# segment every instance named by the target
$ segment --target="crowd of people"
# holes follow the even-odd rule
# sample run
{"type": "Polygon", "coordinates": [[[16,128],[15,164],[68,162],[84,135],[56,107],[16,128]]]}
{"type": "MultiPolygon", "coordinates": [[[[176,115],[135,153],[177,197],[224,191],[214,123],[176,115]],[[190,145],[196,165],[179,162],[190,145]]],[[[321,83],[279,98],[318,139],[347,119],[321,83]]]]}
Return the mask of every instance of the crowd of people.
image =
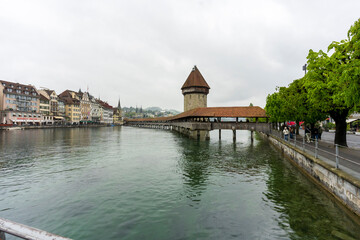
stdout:
{"type": "MultiPolygon", "coordinates": [[[[322,129],[320,126],[316,125],[312,127],[309,125],[303,126],[305,129],[305,138],[308,143],[312,141],[319,140],[321,140],[322,130],[322,129]]],[[[293,139],[295,134],[296,134],[296,126],[294,125],[289,126],[285,125],[284,124],[283,129],[284,138],[287,142],[289,139],[293,139]]]]}

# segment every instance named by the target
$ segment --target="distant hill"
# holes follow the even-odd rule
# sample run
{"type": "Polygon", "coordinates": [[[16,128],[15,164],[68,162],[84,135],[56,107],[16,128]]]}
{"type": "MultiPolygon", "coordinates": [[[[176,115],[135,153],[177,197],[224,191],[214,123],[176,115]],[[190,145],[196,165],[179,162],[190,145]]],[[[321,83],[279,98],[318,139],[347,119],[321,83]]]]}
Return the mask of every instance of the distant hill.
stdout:
{"type": "Polygon", "coordinates": [[[151,111],[156,112],[157,111],[161,111],[163,110],[159,107],[149,107],[144,110],[146,111],[151,111]]]}
{"type": "Polygon", "coordinates": [[[171,113],[175,115],[182,113],[178,111],[173,109],[168,109],[170,110],[164,110],[171,113]]]}
{"type": "Polygon", "coordinates": [[[164,117],[173,116],[179,114],[180,112],[176,110],[172,109],[168,110],[169,109],[163,109],[159,107],[150,107],[143,109],[141,107],[139,108],[134,107],[130,106],[132,107],[122,107],[123,112],[125,117],[134,118],[138,118],[157,117],[164,117]]]}

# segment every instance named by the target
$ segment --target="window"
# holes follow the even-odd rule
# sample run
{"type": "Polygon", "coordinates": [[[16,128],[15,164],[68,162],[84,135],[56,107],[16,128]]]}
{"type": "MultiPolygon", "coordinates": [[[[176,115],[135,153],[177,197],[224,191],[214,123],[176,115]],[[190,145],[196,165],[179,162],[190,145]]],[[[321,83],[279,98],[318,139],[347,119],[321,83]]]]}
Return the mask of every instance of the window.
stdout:
{"type": "Polygon", "coordinates": [[[7,88],[8,92],[12,92],[12,89],[8,88],[8,90],[7,88]]]}
{"type": "Polygon", "coordinates": [[[17,89],[16,91],[17,93],[21,93],[21,90],[17,89]]]}

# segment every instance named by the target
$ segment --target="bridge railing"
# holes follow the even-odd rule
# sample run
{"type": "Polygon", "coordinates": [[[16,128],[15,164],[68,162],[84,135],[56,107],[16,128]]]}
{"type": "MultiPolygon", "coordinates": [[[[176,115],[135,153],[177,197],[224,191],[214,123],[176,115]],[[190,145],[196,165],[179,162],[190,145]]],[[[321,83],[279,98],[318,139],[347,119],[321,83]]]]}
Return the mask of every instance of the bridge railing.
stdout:
{"type": "Polygon", "coordinates": [[[0,240],[5,240],[6,238],[5,233],[8,234],[18,237],[22,239],[33,240],[71,240],[71,239],[59,236],[39,229],[34,228],[21,224],[2,218],[0,218],[0,240]]]}
{"type": "MultiPolygon", "coordinates": [[[[304,136],[293,134],[291,138],[289,134],[286,140],[284,134],[280,131],[272,129],[271,135],[280,139],[284,141],[298,149],[310,155],[314,156],[314,158],[323,160],[338,169],[342,169],[352,175],[354,175],[354,168],[360,169],[360,161],[355,161],[348,158],[350,157],[346,157],[345,149],[337,144],[327,141],[317,139],[307,135],[304,136]]],[[[356,173],[356,175],[360,176],[360,173],[356,173]]]]}

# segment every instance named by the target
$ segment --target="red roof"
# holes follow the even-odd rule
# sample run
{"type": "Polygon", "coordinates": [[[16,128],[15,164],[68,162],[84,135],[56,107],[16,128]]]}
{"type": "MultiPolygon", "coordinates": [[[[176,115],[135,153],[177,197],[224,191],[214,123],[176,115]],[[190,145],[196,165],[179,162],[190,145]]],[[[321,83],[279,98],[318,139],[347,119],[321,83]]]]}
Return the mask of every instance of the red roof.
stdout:
{"type": "Polygon", "coordinates": [[[202,75],[196,66],[194,66],[194,67],[189,75],[187,79],[183,85],[181,89],[193,87],[203,87],[209,89],[211,88],[209,86],[202,75]]]}
{"type": "Polygon", "coordinates": [[[247,118],[254,117],[259,117],[263,118],[267,117],[266,114],[265,110],[260,107],[256,106],[252,106],[254,107],[214,107],[198,108],[187,111],[177,115],[173,117],[173,119],[177,119],[191,117],[227,117],[231,118],[238,117],[249,117],[247,118]]]}
{"type": "Polygon", "coordinates": [[[99,99],[96,99],[97,103],[98,103],[104,108],[111,110],[114,108],[106,102],[103,101],[99,99]]]}
{"type": "Polygon", "coordinates": [[[237,117],[248,118],[255,118],[253,117],[266,118],[267,116],[265,110],[260,107],[256,106],[250,107],[214,107],[198,108],[187,111],[172,117],[151,118],[137,119],[128,119],[128,121],[169,121],[176,120],[184,118],[199,117],[222,117],[233,118],[237,117]]]}

